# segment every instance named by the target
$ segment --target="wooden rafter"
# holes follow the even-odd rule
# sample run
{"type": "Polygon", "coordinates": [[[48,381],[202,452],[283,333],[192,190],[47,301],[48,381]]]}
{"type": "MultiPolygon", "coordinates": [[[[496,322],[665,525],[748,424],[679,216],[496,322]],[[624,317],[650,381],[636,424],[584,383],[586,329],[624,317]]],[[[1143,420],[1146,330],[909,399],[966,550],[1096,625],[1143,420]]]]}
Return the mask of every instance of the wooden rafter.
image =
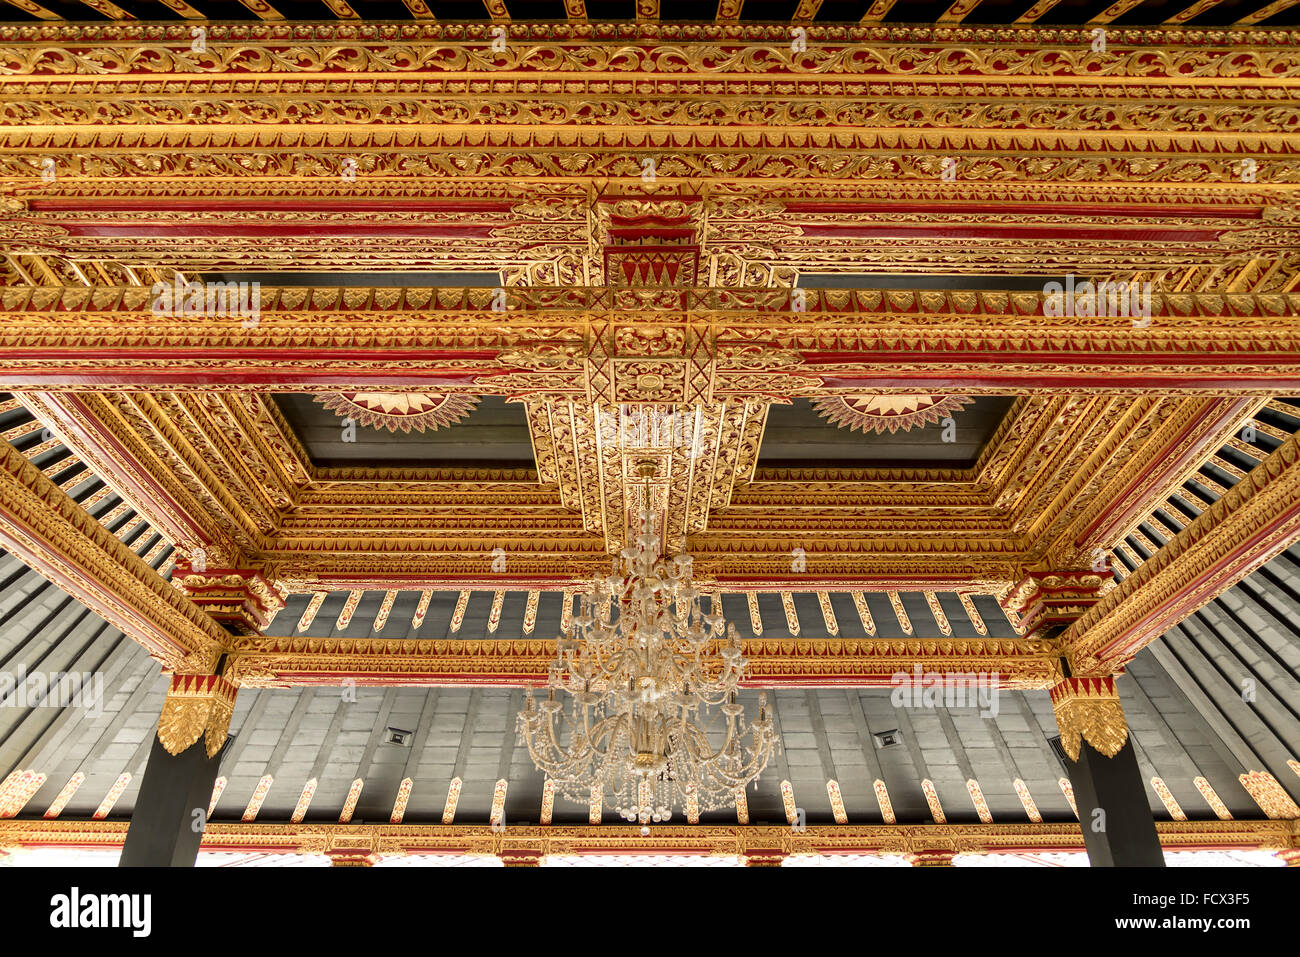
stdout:
{"type": "Polygon", "coordinates": [[[402,0],[412,17],[418,19],[433,20],[435,17],[426,0],[402,0]]]}
{"type": "Polygon", "coordinates": [[[566,15],[570,20],[579,21],[587,20],[587,15],[585,5],[585,0],[564,0],[566,15]]]}
{"type": "Polygon", "coordinates": [[[483,0],[485,8],[492,20],[500,22],[508,22],[511,18],[506,5],[505,0],[483,0]]]}
{"type": "Polygon", "coordinates": [[[950,7],[938,18],[940,23],[958,23],[964,20],[979,4],[980,0],[954,0],[950,7]]]}
{"type": "Polygon", "coordinates": [[[206,15],[188,3],[183,0],[159,0],[167,7],[187,19],[198,19],[203,20],[207,19],[206,15]]]}
{"type": "Polygon", "coordinates": [[[735,21],[739,19],[743,4],[743,0],[718,0],[718,4],[716,14],[716,20],[721,21],[735,21]]]}
{"type": "Polygon", "coordinates": [[[263,20],[272,21],[277,21],[286,19],[280,12],[264,0],[239,0],[244,6],[263,20]]]}
{"type": "Polygon", "coordinates": [[[1163,22],[1167,25],[1179,25],[1184,24],[1223,2],[1223,0],[1196,0],[1198,1],[1171,16],[1163,22]]]}
{"type": "Polygon", "coordinates": [[[1037,0],[1034,4],[1019,17],[1014,22],[1018,24],[1034,23],[1056,6],[1061,0],[1037,0]]]}
{"type": "Polygon", "coordinates": [[[30,0],[4,0],[14,7],[29,14],[45,20],[60,20],[64,19],[60,15],[49,10],[30,0]]]}
{"type": "Polygon", "coordinates": [[[344,0],[323,0],[329,8],[339,19],[346,20],[355,20],[360,18],[354,9],[344,0]]]}
{"type": "Polygon", "coordinates": [[[872,1],[866,12],[860,20],[864,23],[881,22],[894,6],[896,0],[872,0],[872,1]]]}
{"type": "Polygon", "coordinates": [[[84,4],[97,12],[115,20],[135,20],[135,16],[108,0],[81,0],[84,4]]]}
{"type": "Polygon", "coordinates": [[[1139,5],[1144,0],[1118,0],[1088,21],[1089,24],[1103,24],[1112,22],[1139,5]]]}
{"type": "Polygon", "coordinates": [[[1251,26],[1262,22],[1277,14],[1297,5],[1300,0],[1274,0],[1276,1],[1235,22],[1233,26],[1251,26]]]}
{"type": "Polygon", "coordinates": [[[814,20],[822,4],[822,0],[801,0],[792,16],[792,22],[810,22],[814,20]]]}

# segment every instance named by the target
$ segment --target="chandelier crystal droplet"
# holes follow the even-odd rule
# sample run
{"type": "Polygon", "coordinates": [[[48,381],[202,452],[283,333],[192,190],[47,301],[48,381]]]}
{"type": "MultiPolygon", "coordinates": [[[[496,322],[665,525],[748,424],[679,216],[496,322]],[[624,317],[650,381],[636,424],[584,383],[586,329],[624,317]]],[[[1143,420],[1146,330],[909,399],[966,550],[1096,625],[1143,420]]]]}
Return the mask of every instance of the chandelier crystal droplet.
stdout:
{"type": "Polygon", "coordinates": [[[707,615],[700,608],[701,593],[692,582],[692,560],[686,553],[664,561],[650,512],[642,512],[635,544],[622,550],[609,577],[597,577],[580,596],[580,607],[557,641],[557,657],[548,670],[546,699],[538,702],[531,687],[517,721],[520,744],[525,744],[536,767],[547,775],[566,799],[587,806],[597,794],[625,820],[645,823],[671,820],[676,809],[714,810],[735,805],[735,793],[755,781],[779,746],[764,693],[759,694],[758,717],[747,726],[737,690],[747,664],[735,626],[725,622],[716,596],[707,615]]]}

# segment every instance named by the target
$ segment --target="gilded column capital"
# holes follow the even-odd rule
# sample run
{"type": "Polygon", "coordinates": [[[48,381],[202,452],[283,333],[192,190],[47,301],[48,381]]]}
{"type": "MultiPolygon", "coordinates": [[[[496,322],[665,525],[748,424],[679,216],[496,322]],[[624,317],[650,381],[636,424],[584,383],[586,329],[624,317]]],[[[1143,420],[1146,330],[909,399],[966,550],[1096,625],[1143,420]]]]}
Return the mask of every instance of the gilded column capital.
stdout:
{"type": "Polygon", "coordinates": [[[544,856],[543,850],[527,848],[513,848],[505,847],[498,852],[498,856],[505,867],[534,867],[539,866],[544,856]]]}
{"type": "Polygon", "coordinates": [[[158,739],[170,754],[177,755],[203,737],[207,756],[214,757],[226,742],[237,689],[236,684],[221,675],[206,675],[174,673],[161,712],[158,727],[158,739]]]}
{"type": "Polygon", "coordinates": [[[286,593],[277,583],[265,577],[261,571],[253,568],[215,567],[206,564],[197,568],[189,559],[178,560],[172,575],[172,583],[195,604],[230,632],[241,635],[259,634],[285,605],[286,593]]]}
{"type": "Polygon", "coordinates": [[[944,866],[954,866],[956,853],[953,849],[939,848],[924,848],[908,853],[905,858],[909,864],[915,867],[944,866]]]}
{"type": "Polygon", "coordinates": [[[1085,740],[1096,750],[1107,757],[1113,757],[1123,748],[1128,736],[1128,730],[1113,676],[1067,677],[1051,688],[1050,693],[1062,746],[1072,761],[1078,761],[1081,747],[1080,740],[1085,740]]]}
{"type": "Polygon", "coordinates": [[[1076,570],[1027,571],[1002,600],[1003,606],[1018,615],[1022,622],[1027,636],[1043,636],[1067,627],[1096,603],[1110,576],[1090,569],[1076,570]]]}
{"type": "Polygon", "coordinates": [[[776,867],[783,866],[785,859],[790,855],[785,850],[774,848],[746,848],[741,855],[746,867],[776,867]]]}

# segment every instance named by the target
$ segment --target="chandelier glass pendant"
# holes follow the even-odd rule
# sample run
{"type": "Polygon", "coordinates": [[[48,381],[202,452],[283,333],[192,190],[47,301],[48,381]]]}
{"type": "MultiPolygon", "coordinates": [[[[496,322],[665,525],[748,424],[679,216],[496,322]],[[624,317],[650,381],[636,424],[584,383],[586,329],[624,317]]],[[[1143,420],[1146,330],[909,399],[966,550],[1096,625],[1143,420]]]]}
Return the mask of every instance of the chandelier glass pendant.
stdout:
{"type": "Polygon", "coordinates": [[[520,743],[526,745],[534,764],[550,778],[563,796],[575,802],[612,805],[624,820],[644,824],[671,820],[675,808],[695,812],[735,805],[736,793],[758,778],[779,744],[763,692],[759,697],[758,718],[748,725],[736,692],[747,665],[734,624],[726,624],[716,598],[708,615],[700,610],[701,593],[692,582],[692,559],[685,553],[664,561],[650,512],[642,512],[635,544],[621,551],[611,575],[596,578],[580,596],[580,607],[557,641],[557,655],[548,672],[546,700],[537,701],[531,688],[517,721],[520,743]]]}

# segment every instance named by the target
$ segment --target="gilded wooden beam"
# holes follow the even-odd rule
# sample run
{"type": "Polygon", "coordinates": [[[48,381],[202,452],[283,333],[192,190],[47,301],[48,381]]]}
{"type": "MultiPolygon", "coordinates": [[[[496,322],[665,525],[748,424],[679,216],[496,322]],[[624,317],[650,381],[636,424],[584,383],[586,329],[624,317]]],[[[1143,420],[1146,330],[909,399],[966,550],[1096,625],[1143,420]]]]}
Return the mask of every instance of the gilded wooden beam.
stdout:
{"type": "Polygon", "coordinates": [[[1070,626],[1061,639],[1076,674],[1113,674],[1150,642],[1300,539],[1300,436],[1290,436],[1276,450],[1070,626]]]}
{"type": "MultiPolygon", "coordinates": [[[[367,685],[437,687],[478,686],[516,687],[543,684],[556,652],[554,640],[460,638],[429,640],[310,638],[294,635],[282,637],[261,636],[242,639],[230,665],[230,676],[242,687],[337,686],[346,683],[367,685]]],[[[753,687],[898,687],[898,675],[931,674],[997,675],[991,679],[1002,690],[1040,690],[1049,688],[1061,679],[1053,645],[1037,639],[964,639],[917,637],[906,639],[747,639],[742,642],[748,665],[745,685],[753,687]]]]}
{"type": "MultiPolygon", "coordinates": [[[[788,826],[660,825],[647,838],[636,825],[521,826],[495,830],[488,825],[207,823],[200,850],[208,852],[283,854],[327,854],[360,849],[383,856],[443,854],[495,855],[514,850],[554,855],[609,854],[688,854],[734,857],[765,849],[787,855],[903,855],[931,850],[946,850],[959,854],[1084,852],[1083,838],[1078,823],[875,825],[809,825],[799,832],[788,826]]],[[[1222,821],[1156,822],[1162,847],[1170,851],[1217,850],[1284,850],[1298,846],[1296,820],[1234,820],[1222,821]]],[[[0,848],[120,848],[129,824],[124,821],[55,820],[0,820],[0,848]]]]}
{"type": "Polygon", "coordinates": [[[144,646],[167,665],[181,670],[210,668],[215,652],[229,643],[231,637],[62,491],[8,442],[0,439],[0,544],[46,578],[144,646]]]}
{"type": "Polygon", "coordinates": [[[1061,316],[1044,292],[711,288],[515,287],[506,291],[506,310],[495,311],[492,288],[261,288],[257,323],[233,315],[155,316],[150,289],[138,286],[62,288],[13,286],[0,289],[0,387],[101,389],[110,384],[149,390],[223,390],[435,385],[481,392],[589,395],[588,385],[572,375],[585,369],[592,340],[613,334],[604,316],[617,312],[617,325],[660,324],[713,343],[718,373],[713,395],[803,395],[823,392],[828,376],[845,392],[884,388],[942,389],[993,394],[1202,390],[1224,395],[1275,392],[1300,387],[1300,294],[1191,294],[1151,291],[1148,316],[1061,316]]]}

